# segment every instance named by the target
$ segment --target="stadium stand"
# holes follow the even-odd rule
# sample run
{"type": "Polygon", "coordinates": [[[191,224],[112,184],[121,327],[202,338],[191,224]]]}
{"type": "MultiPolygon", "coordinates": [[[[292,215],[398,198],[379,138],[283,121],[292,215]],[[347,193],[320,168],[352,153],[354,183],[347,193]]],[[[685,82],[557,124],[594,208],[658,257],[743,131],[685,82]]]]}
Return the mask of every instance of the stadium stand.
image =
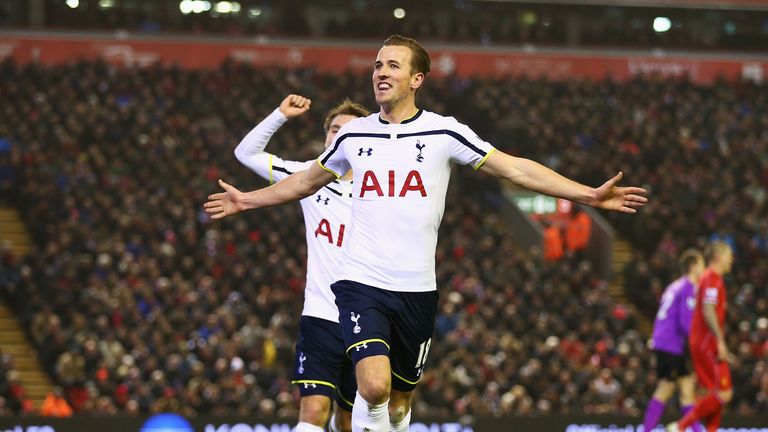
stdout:
{"type": "Polygon", "coordinates": [[[31,412],[33,408],[26,396],[24,387],[20,380],[19,372],[16,369],[14,357],[10,355],[0,352],[0,416],[9,416],[27,414],[31,412]]]}
{"type": "MultiPolygon", "coordinates": [[[[284,126],[269,148],[279,155],[308,160],[321,151],[321,118],[326,109],[347,95],[372,107],[368,76],[319,74],[309,70],[260,70],[229,62],[214,71],[187,71],[174,68],[116,69],[99,62],[78,62],[59,67],[20,66],[8,61],[0,64],[0,138],[10,142],[13,200],[25,217],[39,250],[16,265],[3,267],[3,294],[22,320],[49,373],[63,389],[74,412],[100,414],[175,411],[185,414],[252,414],[294,417],[297,394],[288,381],[301,301],[305,249],[298,205],[269,209],[211,224],[200,206],[220,176],[243,188],[262,186],[231,154],[239,139],[290,91],[313,98],[312,112],[284,126]]],[[[620,169],[652,190],[652,204],[637,217],[611,216],[612,223],[635,247],[638,255],[625,274],[631,295],[648,313],[664,284],[675,276],[671,258],[688,245],[702,245],[712,234],[734,239],[738,259],[730,284],[729,343],[743,365],[734,377],[737,392],[732,409],[744,415],[768,411],[768,295],[768,227],[765,222],[768,156],[766,88],[747,82],[700,87],[683,80],[640,78],[629,83],[445,78],[429,80],[423,99],[426,109],[453,113],[486,139],[513,153],[535,158],[589,184],[597,184],[620,169]]],[[[430,362],[414,404],[416,414],[463,414],[622,413],[639,415],[655,383],[645,338],[636,331],[638,318],[607,295],[607,282],[592,275],[590,264],[568,253],[560,262],[547,262],[538,250],[521,251],[496,210],[502,198],[496,182],[467,169],[457,169],[449,193],[437,254],[441,305],[430,362]]]]}

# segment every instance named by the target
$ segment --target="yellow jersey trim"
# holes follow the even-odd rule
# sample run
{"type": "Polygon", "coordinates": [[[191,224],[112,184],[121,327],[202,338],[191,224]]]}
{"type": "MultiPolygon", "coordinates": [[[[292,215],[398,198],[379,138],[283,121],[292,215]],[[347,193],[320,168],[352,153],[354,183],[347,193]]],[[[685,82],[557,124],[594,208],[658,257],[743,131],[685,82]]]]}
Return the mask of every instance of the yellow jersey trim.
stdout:
{"type": "Polygon", "coordinates": [[[328,386],[336,390],[336,386],[333,384],[328,382],[316,380],[294,380],[290,382],[292,383],[290,384],[316,384],[328,386]]]}
{"type": "Polygon", "coordinates": [[[273,176],[273,156],[271,153],[269,156],[269,181],[270,185],[274,183],[273,176]]]}
{"type": "Polygon", "coordinates": [[[408,384],[414,385],[418,384],[418,383],[420,379],[414,382],[415,381],[410,381],[400,376],[393,371],[392,370],[392,375],[404,382],[408,384]]]}
{"type": "Polygon", "coordinates": [[[382,343],[386,346],[389,351],[390,347],[388,343],[382,339],[368,339],[356,343],[348,347],[346,351],[347,353],[354,348],[360,345],[362,345],[371,342],[378,342],[382,343]]]}
{"type": "Polygon", "coordinates": [[[320,167],[325,170],[332,174],[338,179],[342,177],[342,176],[338,174],[334,171],[324,166],[320,160],[318,159],[317,158],[317,162],[320,167]]]}
{"type": "Polygon", "coordinates": [[[475,169],[473,170],[478,170],[485,162],[488,158],[496,149],[497,148],[492,148],[491,150],[487,152],[486,156],[477,164],[473,167],[475,169]]]}
{"type": "Polygon", "coordinates": [[[337,394],[341,400],[351,408],[354,405],[353,402],[348,401],[346,398],[345,399],[341,393],[341,391],[338,387],[337,389],[337,394]]]}

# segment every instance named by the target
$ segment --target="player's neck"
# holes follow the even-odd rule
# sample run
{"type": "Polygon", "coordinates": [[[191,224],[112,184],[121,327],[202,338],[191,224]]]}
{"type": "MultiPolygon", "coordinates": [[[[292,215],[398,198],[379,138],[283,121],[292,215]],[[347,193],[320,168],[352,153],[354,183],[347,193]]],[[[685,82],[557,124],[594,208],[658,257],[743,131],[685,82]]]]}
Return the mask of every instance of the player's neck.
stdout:
{"type": "Polygon", "coordinates": [[[689,273],[686,275],[689,281],[695,285],[699,283],[700,277],[697,277],[697,275],[693,273],[689,273]]]}
{"type": "Polygon", "coordinates": [[[350,170],[339,179],[344,180],[350,180],[353,178],[353,174],[351,170],[350,170]]]}
{"type": "Polygon", "coordinates": [[[391,105],[382,105],[381,107],[380,118],[391,124],[398,124],[405,120],[413,117],[419,111],[413,100],[407,99],[400,103],[391,105]]]}

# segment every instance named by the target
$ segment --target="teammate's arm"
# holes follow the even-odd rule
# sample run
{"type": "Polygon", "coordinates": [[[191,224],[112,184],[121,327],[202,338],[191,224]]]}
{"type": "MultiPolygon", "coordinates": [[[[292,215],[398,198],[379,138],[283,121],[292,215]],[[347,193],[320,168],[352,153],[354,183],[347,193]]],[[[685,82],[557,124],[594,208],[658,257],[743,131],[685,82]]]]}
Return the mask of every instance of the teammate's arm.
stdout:
{"type": "Polygon", "coordinates": [[[599,208],[627,213],[635,213],[637,207],[644,206],[647,201],[645,189],[637,187],[620,187],[616,186],[623,176],[622,171],[596,189],[571,180],[536,162],[525,158],[514,157],[497,150],[489,154],[481,169],[494,176],[506,179],[515,184],[530,190],[552,196],[566,199],[599,208]]]}
{"type": "Polygon", "coordinates": [[[234,154],[239,161],[260,176],[272,182],[274,181],[273,168],[274,159],[280,159],[264,151],[273,134],[290,118],[303,114],[310,108],[311,100],[298,95],[291,94],[282,101],[279,107],[249,132],[242,140],[234,150],[234,154]]]}
{"type": "Polygon", "coordinates": [[[729,361],[730,357],[724,337],[724,334],[720,326],[716,311],[716,306],[717,305],[705,302],[702,306],[702,311],[705,322],[715,336],[717,343],[718,358],[722,361],[729,361]]]}
{"type": "Polygon", "coordinates": [[[332,145],[306,170],[297,172],[277,183],[264,189],[248,192],[242,192],[219,179],[219,184],[225,191],[208,196],[209,201],[203,205],[206,212],[210,214],[213,219],[218,219],[247,210],[279,205],[305,198],[314,193],[337,178],[350,169],[349,163],[346,159],[339,136],[343,136],[342,132],[348,125],[344,125],[340,130],[332,145]]]}
{"type": "Polygon", "coordinates": [[[299,200],[313,194],[321,188],[336,179],[335,175],[322,168],[319,163],[315,163],[307,170],[298,172],[271,186],[259,190],[248,192],[243,192],[219,179],[219,184],[225,191],[208,196],[209,201],[204,204],[205,211],[210,214],[213,219],[218,219],[247,210],[279,205],[299,200]]]}

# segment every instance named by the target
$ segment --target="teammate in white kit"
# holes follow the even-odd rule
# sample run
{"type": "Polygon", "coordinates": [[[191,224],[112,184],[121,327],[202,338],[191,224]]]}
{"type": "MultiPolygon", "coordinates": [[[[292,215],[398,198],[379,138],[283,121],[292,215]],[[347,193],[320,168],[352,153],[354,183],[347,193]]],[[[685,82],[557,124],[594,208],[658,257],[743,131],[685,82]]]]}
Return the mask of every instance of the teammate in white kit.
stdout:
{"type": "Polygon", "coordinates": [[[204,207],[216,219],[245,210],[281,204],[310,196],[351,168],[354,174],[352,215],[344,261],[339,273],[339,281],[332,285],[348,353],[355,363],[358,389],[352,415],[352,431],[403,431],[408,429],[412,391],[423,372],[431,343],[437,304],[434,261],[438,227],[443,214],[451,162],[468,165],[531,190],[610,210],[633,213],[647,202],[642,188],[614,186],[622,178],[622,172],[596,189],[570,180],[531,160],[509,156],[478,137],[470,128],[450,118],[416,108],[415,97],[430,69],[429,55],[414,39],[393,35],[385,41],[376,58],[372,79],[375,97],[382,110],[377,114],[351,121],[340,130],[333,143],[308,170],[293,175],[277,185],[245,194],[220,180],[225,192],[211,195],[204,207]]]}
{"type": "MultiPolygon", "coordinates": [[[[350,430],[352,404],[356,389],[353,366],[345,353],[345,347],[338,321],[339,314],[330,285],[337,279],[335,273],[342,264],[345,231],[351,218],[351,172],[341,178],[325,186],[315,194],[300,201],[304,217],[308,255],[304,307],[301,318],[292,383],[298,384],[301,395],[298,432],[322,432],[331,414],[332,399],[337,401],[337,410],[330,423],[331,430],[350,430]]],[[[315,160],[302,162],[288,161],[264,151],[269,139],[287,119],[303,114],[310,108],[311,100],[297,95],[288,95],[279,107],[247,134],[234,151],[237,159],[257,174],[273,183],[281,181],[293,173],[307,169],[315,160]]],[[[370,114],[364,107],[346,100],[328,113],[324,126],[326,134],[325,147],[329,146],[339,129],[350,120],[370,114]]]]}

